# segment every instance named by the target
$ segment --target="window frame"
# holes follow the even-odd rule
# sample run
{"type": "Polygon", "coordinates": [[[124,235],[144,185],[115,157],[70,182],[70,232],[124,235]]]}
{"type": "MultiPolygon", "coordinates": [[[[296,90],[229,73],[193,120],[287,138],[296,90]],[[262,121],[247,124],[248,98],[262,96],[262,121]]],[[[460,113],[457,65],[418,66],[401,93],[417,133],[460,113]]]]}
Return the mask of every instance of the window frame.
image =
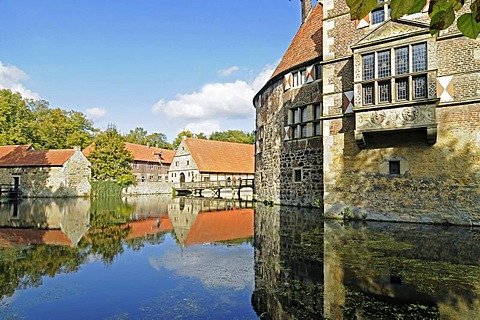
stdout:
{"type": "Polygon", "coordinates": [[[387,49],[383,48],[379,48],[376,50],[360,53],[361,65],[362,69],[360,73],[361,107],[368,107],[386,105],[398,102],[413,102],[421,100],[428,99],[428,83],[429,75],[428,62],[429,58],[428,53],[428,42],[424,40],[415,42],[393,46],[387,49]],[[413,62],[416,58],[419,62],[415,67],[413,62]],[[399,69],[398,64],[401,60],[403,64],[399,69]],[[389,63],[384,59],[387,55],[389,58],[389,63]],[[401,87],[400,84],[407,82],[405,86],[401,87]],[[384,64],[384,70],[380,64],[384,64]],[[373,68],[373,79],[372,76],[372,66],[373,68]],[[409,48],[406,52],[404,48],[409,48]],[[414,54],[414,47],[416,50],[414,54]]]}
{"type": "Polygon", "coordinates": [[[312,104],[298,106],[288,109],[288,115],[287,124],[290,129],[289,140],[293,140],[309,138],[320,136],[322,135],[322,102],[317,102],[312,104]]]}

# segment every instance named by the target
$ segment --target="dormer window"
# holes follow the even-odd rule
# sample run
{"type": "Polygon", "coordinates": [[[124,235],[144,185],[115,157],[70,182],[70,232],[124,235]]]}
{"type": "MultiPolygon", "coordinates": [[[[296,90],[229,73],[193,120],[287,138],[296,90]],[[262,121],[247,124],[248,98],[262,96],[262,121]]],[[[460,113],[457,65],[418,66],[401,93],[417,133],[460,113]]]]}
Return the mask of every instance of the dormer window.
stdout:
{"type": "Polygon", "coordinates": [[[384,50],[368,53],[362,55],[362,104],[364,106],[414,100],[427,98],[427,47],[425,42],[384,50]]]}

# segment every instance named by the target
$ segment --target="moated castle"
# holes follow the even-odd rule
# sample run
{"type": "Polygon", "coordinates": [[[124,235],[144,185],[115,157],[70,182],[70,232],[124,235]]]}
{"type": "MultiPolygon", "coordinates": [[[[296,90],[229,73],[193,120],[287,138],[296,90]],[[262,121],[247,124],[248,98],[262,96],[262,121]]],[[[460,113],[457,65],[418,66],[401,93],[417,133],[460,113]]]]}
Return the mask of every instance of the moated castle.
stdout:
{"type": "MultiPolygon", "coordinates": [[[[301,0],[303,22],[271,78],[254,98],[256,113],[256,191],[258,199],[280,204],[300,206],[323,205],[325,217],[480,225],[480,41],[465,38],[454,25],[434,36],[429,34],[429,21],[426,11],[404,17],[397,21],[390,21],[388,3],[379,1],[378,7],[362,20],[352,22],[345,0],[326,0],[314,5],[308,0],[301,0]]],[[[471,3],[466,0],[465,11],[471,3]]]]}

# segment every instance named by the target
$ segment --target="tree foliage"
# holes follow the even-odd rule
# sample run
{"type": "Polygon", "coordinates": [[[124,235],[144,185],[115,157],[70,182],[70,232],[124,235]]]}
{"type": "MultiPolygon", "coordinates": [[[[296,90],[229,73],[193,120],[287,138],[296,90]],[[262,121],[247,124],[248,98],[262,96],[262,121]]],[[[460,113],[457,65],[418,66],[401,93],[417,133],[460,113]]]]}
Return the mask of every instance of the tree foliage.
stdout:
{"type": "Polygon", "coordinates": [[[132,172],[131,165],[133,161],[133,156],[129,151],[125,149],[125,141],[114,126],[110,126],[106,131],[96,136],[93,143],[93,148],[88,157],[88,159],[92,165],[92,178],[96,180],[105,181],[115,181],[124,187],[135,183],[135,178],[132,172]]]}
{"type": "Polygon", "coordinates": [[[254,144],[255,142],[255,137],[254,132],[248,133],[243,131],[237,130],[227,130],[229,131],[217,132],[211,133],[210,140],[213,140],[238,143],[250,144],[254,144]]]}
{"type": "Polygon", "coordinates": [[[173,141],[172,143],[173,149],[175,149],[176,150],[180,144],[183,138],[184,137],[189,138],[193,138],[196,136],[192,132],[188,130],[183,130],[185,131],[181,131],[173,141]]]}
{"type": "Polygon", "coordinates": [[[126,142],[134,143],[137,144],[154,146],[160,148],[168,149],[172,149],[172,145],[167,142],[167,136],[162,133],[156,133],[148,134],[147,130],[141,127],[136,127],[135,129],[130,131],[125,137],[126,142]]]}
{"type": "MultiPolygon", "coordinates": [[[[465,2],[464,0],[430,0],[428,12],[430,19],[430,31],[432,35],[451,26],[454,23],[456,15],[463,7],[465,2]]],[[[466,36],[473,39],[477,38],[480,32],[480,0],[473,0],[470,6],[470,12],[463,13],[457,20],[457,28],[466,36]]],[[[426,0],[391,0],[389,4],[392,10],[391,15],[392,20],[397,20],[406,14],[410,14],[420,12],[427,4],[426,0]]],[[[352,19],[361,19],[378,6],[377,0],[347,0],[347,4],[350,9],[350,14],[352,19]]]]}
{"type": "Polygon", "coordinates": [[[66,111],[59,108],[54,109],[50,108],[48,102],[44,100],[37,100],[25,99],[19,94],[6,89],[0,89],[0,145],[32,144],[37,149],[57,149],[72,148],[76,146],[83,148],[89,145],[92,141],[95,130],[91,121],[87,119],[83,113],[75,111],[66,111]]]}

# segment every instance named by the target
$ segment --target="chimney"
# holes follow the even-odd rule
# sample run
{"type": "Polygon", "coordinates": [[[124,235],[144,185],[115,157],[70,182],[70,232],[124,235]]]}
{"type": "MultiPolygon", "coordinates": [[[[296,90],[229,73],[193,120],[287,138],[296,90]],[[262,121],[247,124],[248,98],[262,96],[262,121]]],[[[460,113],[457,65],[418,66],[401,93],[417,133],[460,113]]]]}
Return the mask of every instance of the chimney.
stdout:
{"type": "Polygon", "coordinates": [[[312,9],[312,0],[299,0],[301,1],[302,11],[302,24],[305,22],[312,9]]]}

